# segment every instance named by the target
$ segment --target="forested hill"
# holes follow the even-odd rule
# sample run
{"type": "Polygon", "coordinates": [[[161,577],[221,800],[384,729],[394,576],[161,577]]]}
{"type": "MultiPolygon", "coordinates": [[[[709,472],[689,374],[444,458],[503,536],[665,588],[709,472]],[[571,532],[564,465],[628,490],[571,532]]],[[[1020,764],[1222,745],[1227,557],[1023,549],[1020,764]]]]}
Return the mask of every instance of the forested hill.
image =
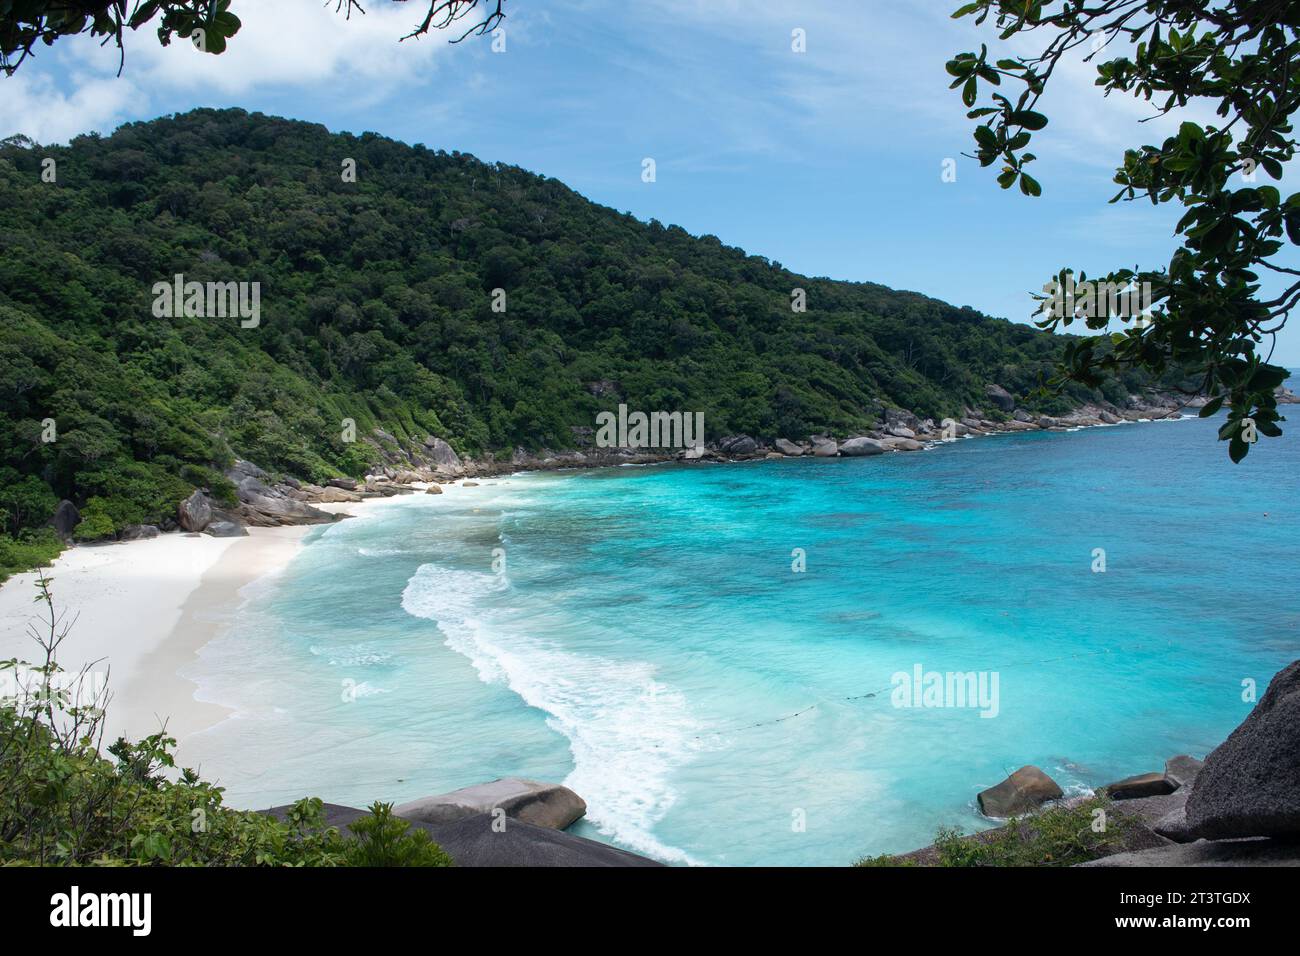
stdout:
{"type": "Polygon", "coordinates": [[[379,427],[399,438],[441,435],[462,453],[575,445],[573,430],[623,401],[632,409],[703,412],[709,438],[740,432],[771,438],[854,432],[873,424],[883,403],[938,417],[982,401],[989,382],[1022,394],[1049,368],[1061,341],[1027,327],[878,285],[807,278],[722,243],[593,204],[556,180],[464,155],[235,110],[198,110],[49,148],[11,139],[0,147],[0,482],[5,489],[8,532],[44,521],[57,498],[110,500],[119,523],[170,514],[190,487],[213,482],[235,455],[305,478],[362,473],[370,448],[342,441],[340,422],[353,418],[361,435],[379,427]],[[179,273],[189,282],[260,282],[260,323],[246,329],[238,317],[157,317],[153,287],[179,273]],[[792,311],[794,289],[806,290],[807,312],[792,311]],[[505,312],[493,311],[493,289],[505,289],[505,312]]]}

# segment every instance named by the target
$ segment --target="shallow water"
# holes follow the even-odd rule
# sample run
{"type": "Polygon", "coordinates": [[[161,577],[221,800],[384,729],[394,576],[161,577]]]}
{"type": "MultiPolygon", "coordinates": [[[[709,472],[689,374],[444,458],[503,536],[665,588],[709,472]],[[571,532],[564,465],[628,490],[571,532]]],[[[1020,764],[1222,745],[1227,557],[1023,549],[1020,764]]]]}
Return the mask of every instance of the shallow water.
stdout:
{"type": "Polygon", "coordinates": [[[1159,766],[1168,755],[1209,751],[1248,713],[1242,681],[1259,685],[1300,652],[1300,611],[1294,606],[1300,448],[1293,437],[1264,441],[1241,466],[1232,466],[1211,422],[1190,419],[1065,432],[1010,435],[953,442],[931,451],[869,459],[655,467],[515,476],[436,496],[415,495],[311,534],[306,548],[283,574],[255,585],[233,628],[205,648],[190,672],[203,697],[237,708],[236,716],[185,744],[236,805],[263,807],[311,794],[348,805],[413,798],[511,774],[566,782],[588,801],[589,814],[575,831],[681,864],[834,864],[929,843],[938,825],[983,827],[973,796],[1022,764],[1035,763],[1076,791],[1159,766]],[[923,671],[981,673],[997,682],[995,706],[895,707],[893,676],[923,671]],[[792,570],[800,548],[807,570],[792,570]]]}

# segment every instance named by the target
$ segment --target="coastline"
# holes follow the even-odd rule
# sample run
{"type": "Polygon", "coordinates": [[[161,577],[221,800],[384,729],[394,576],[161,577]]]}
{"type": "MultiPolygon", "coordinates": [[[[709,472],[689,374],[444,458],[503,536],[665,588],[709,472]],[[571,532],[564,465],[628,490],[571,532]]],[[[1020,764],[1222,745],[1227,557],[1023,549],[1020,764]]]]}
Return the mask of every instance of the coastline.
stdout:
{"type": "MultiPolygon", "coordinates": [[[[197,659],[201,649],[220,634],[245,604],[244,589],[282,572],[295,559],[311,530],[320,525],[248,526],[246,536],[226,538],[178,531],[140,540],[81,545],[61,553],[49,570],[56,611],[74,623],[60,650],[59,661],[65,672],[87,666],[97,675],[107,673],[111,702],[105,722],[105,740],[123,736],[136,740],[166,728],[182,753],[185,738],[214,726],[234,713],[227,707],[195,697],[198,686],[180,673],[197,659]]],[[[32,600],[36,572],[24,572],[0,584],[0,659],[34,660],[39,649],[26,630],[38,611],[32,600]]],[[[475,478],[501,478],[550,470],[565,471],[677,463],[679,455],[605,461],[513,461],[502,470],[469,467],[464,477],[437,482],[445,492],[473,486],[475,478]]],[[[381,496],[345,501],[312,501],[316,510],[349,518],[360,517],[375,508],[405,498],[406,494],[386,493],[381,496]]],[[[712,458],[714,463],[743,463],[786,455],[756,454],[712,458]]],[[[1041,429],[1031,426],[964,435],[966,439],[1041,429]]],[[[423,494],[432,482],[404,482],[410,493],[423,494]]],[[[918,441],[916,450],[933,450],[951,441],[918,441]]],[[[1052,428],[1059,432],[1111,426],[1100,424],[1052,428]]],[[[1116,424],[1149,423],[1160,418],[1139,418],[1116,424]]]]}
{"type": "MultiPolygon", "coordinates": [[[[136,740],[163,729],[178,740],[178,751],[183,753],[185,737],[212,727],[232,713],[227,707],[195,698],[197,684],[180,674],[237,614],[246,601],[241,591],[284,570],[299,552],[312,525],[286,525],[274,527],[249,527],[247,536],[226,538],[177,531],[147,539],[68,548],[47,570],[56,612],[71,627],[57,657],[65,673],[84,667],[107,681],[110,697],[103,730],[106,744],[121,735],[136,740]]],[[[35,662],[41,650],[28,633],[40,610],[33,600],[37,573],[33,571],[15,575],[0,585],[0,658],[35,662]]],[[[322,510],[351,517],[393,497],[319,506],[322,510]]]]}
{"type": "MultiPolygon", "coordinates": [[[[247,608],[280,588],[273,582],[269,588],[244,589],[287,568],[308,541],[316,541],[319,536],[306,534],[312,526],[283,526],[275,528],[250,528],[248,538],[220,539],[190,534],[191,542],[180,542],[181,535],[162,535],[175,546],[202,548],[206,564],[192,581],[179,586],[188,588],[182,599],[178,594],[177,612],[161,642],[137,659],[138,668],[123,675],[116,665],[114,683],[121,703],[134,703],[143,692],[149,695],[147,706],[138,708],[145,720],[138,730],[128,731],[134,737],[158,730],[157,714],[169,714],[168,732],[181,740],[179,760],[192,765],[192,758],[186,759],[186,738],[217,725],[235,712],[215,702],[235,703],[219,694],[210,694],[207,702],[194,699],[206,682],[202,672],[188,667],[202,647],[225,630],[242,608],[247,608]],[[222,545],[214,556],[207,554],[213,545],[222,545]],[[200,684],[185,678],[184,672],[196,677],[200,684]]],[[[363,522],[373,514],[373,508],[355,508],[361,504],[397,500],[406,495],[394,494],[357,502],[318,503],[320,510],[351,515],[363,522]]],[[[102,561],[136,553],[145,542],[131,542],[132,548],[121,546],[75,548],[69,555],[82,551],[102,561]]],[[[135,627],[154,626],[154,616],[141,603],[127,610],[125,618],[149,618],[131,622],[135,627]]],[[[443,493],[455,494],[470,481],[443,484],[443,493]]],[[[421,493],[428,488],[422,483],[412,483],[411,491],[421,493]]],[[[1165,420],[1191,420],[1190,415],[1165,420]]],[[[200,744],[190,741],[191,752],[200,744]]]]}

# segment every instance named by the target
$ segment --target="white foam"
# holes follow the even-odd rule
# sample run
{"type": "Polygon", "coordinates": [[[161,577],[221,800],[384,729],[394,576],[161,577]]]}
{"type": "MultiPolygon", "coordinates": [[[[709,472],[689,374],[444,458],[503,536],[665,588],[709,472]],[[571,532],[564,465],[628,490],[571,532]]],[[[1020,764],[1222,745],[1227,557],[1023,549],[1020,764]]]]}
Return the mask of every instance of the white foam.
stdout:
{"type": "Polygon", "coordinates": [[[564,783],[588,801],[587,819],[604,834],[637,851],[671,862],[696,863],[684,850],[662,844],[652,832],[678,798],[670,783],[674,771],[696,753],[701,728],[692,718],[683,695],[655,680],[655,667],[647,662],[628,662],[575,654],[546,639],[495,630],[483,618],[482,600],[494,592],[504,590],[509,583],[490,573],[449,569],[425,563],[409,581],[402,595],[402,609],[414,616],[437,622],[447,645],[470,660],[484,682],[505,684],[528,704],[548,713],[548,725],[569,740],[575,768],[564,783]]]}

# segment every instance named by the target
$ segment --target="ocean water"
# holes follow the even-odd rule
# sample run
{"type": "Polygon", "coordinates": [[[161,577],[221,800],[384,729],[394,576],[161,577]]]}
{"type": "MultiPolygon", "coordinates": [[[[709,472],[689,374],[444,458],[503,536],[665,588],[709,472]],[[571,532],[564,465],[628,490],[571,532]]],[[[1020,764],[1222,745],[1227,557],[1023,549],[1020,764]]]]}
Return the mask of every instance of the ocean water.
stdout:
{"type": "Polygon", "coordinates": [[[1300,442],[1266,439],[1240,467],[1231,465],[1210,421],[1187,419],[1075,431],[983,437],[885,458],[656,466],[514,476],[392,502],[313,533],[290,568],[251,587],[233,624],[186,673],[200,684],[199,697],[236,708],[234,717],[186,742],[188,760],[227,787],[230,804],[262,808],[310,794],[348,805],[415,798],[511,774],[568,783],[590,806],[575,832],[683,865],[845,865],[866,854],[905,851],[930,842],[938,826],[986,827],[973,798],[1022,764],[1039,764],[1072,793],[1155,768],[1174,753],[1206,754],[1250,711],[1242,694],[1300,655],[1300,610],[1295,606],[1300,442]],[[998,690],[987,706],[897,706],[895,674],[976,672],[998,690]]]}

